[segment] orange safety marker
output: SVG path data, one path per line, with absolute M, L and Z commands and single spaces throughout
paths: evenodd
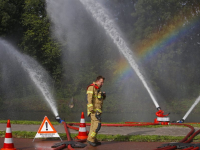
M 34 139 L 33 140 L 34 142 L 35 138 L 40 138 L 59 137 L 61 140 L 62 142 L 62 140 L 53 126 L 47 117 L 48 116 L 45 116 L 43 121 L 40 127 L 37 132 L 37 133 Z
M 80 122 L 79 133 L 77 137 L 75 138 L 79 139 L 84 140 L 82 139 L 87 139 L 88 136 L 87 133 L 85 119 L 84 114 L 82 111 Z
M 10 120 L 8 120 L 7 123 L 6 133 L 5 136 L 3 149 L 2 147 L 1 150 L 16 150 L 16 148 L 14 148 L 14 146 L 12 138 L 12 134 Z

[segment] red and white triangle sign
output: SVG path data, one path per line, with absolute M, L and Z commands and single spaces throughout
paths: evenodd
M 44 138 L 55 137 L 59 137 L 61 140 L 62 142 L 62 140 L 53 126 L 47 117 L 48 116 L 45 116 L 43 121 L 38 130 L 36 135 L 34 139 L 37 138 Z

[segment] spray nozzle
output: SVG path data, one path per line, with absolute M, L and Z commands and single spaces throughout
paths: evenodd
M 56 121 L 59 121 L 57 122 L 61 123 L 65 121 L 63 120 L 58 116 L 55 117 Z
M 185 120 L 183 119 L 181 119 L 176 122 L 178 123 L 184 123 Z
M 158 112 L 160 109 L 161 111 L 161 107 L 157 107 Z

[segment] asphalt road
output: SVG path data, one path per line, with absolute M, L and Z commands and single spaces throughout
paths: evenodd
M 184 136 L 190 132 L 190 128 L 183 127 L 169 126 L 164 126 L 161 128 L 157 128 L 135 127 L 110 127 L 102 126 L 101 130 L 100 130 L 99 134 L 116 135 L 116 134 L 125 135 L 163 135 L 180 136 Z M 89 145 L 87 147 L 83 148 L 76 148 L 76 150 L 80 149 L 83 150 L 114 150 L 123 150 L 121 149 L 130 150 L 145 150 L 149 149 L 149 150 L 157 148 L 157 147 L 162 145 L 164 143 L 158 142 L 102 142 L 102 145 L 101 145 L 97 147 L 93 147 Z M 42 139 L 37 139 L 36 138 L 34 142 L 31 141 L 34 139 L 19 139 L 13 138 L 15 148 L 18 148 L 20 150 L 48 150 L 53 149 L 50 147 L 56 143 L 60 142 L 60 140 Z M 33 131 L 37 132 L 40 126 L 41 125 L 27 125 L 11 124 L 11 127 L 12 131 Z M 58 133 L 66 133 L 62 124 L 59 125 L 54 125 L 54 127 Z M 6 129 L 6 124 L 0 124 L 0 131 L 5 131 Z M 4 138 L 0 138 L 0 148 L 2 148 L 4 143 Z M 78 131 L 70 130 L 71 133 L 78 133 Z M 88 131 L 89 127 L 87 127 Z
M 102 145 L 95 147 L 89 146 L 86 142 L 87 146 L 84 148 L 75 148 L 75 150 L 152 150 L 159 146 L 163 144 L 164 143 L 158 142 L 102 142 Z M 13 138 L 14 146 L 16 148 L 20 150 L 52 150 L 51 146 L 55 144 L 61 142 L 58 140 L 49 140 L 51 139 L 45 140 L 37 139 L 33 142 L 32 143 L 32 139 L 19 139 Z M 4 138 L 0 138 L 0 148 L 3 148 Z M 68 149 L 66 148 L 65 148 L 66 150 Z
M 185 136 L 189 131 L 190 133 L 190 128 L 183 127 L 169 126 L 164 126 L 161 128 L 156 128 L 138 127 L 110 127 L 102 126 L 100 132 L 99 130 L 99 134 L 116 135 L 118 134 L 123 135 L 162 135 L 181 136 Z M 11 127 L 12 131 L 32 131 L 37 132 L 40 126 L 41 125 L 25 125 L 15 124 L 11 124 Z M 58 133 L 65 133 L 64 127 L 63 124 L 59 124 L 61 125 L 54 125 L 54 127 Z M 0 131 L 5 131 L 6 129 L 6 124 L 0 124 Z M 73 133 L 78 133 L 78 131 L 72 130 L 70 128 L 70 132 Z M 87 125 L 87 130 L 89 130 L 89 128 Z M 199 128 L 195 128 L 196 130 Z

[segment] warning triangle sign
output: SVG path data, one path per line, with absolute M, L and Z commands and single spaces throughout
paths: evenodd
M 38 133 L 57 133 L 57 132 L 47 117 L 46 115 L 38 131 Z
M 39 129 L 38 130 L 36 135 L 34 139 L 37 138 L 42 138 L 49 137 L 47 138 L 52 137 L 59 137 L 61 140 L 62 142 L 62 140 L 53 126 L 47 117 L 48 116 L 45 116 L 43 121 Z

